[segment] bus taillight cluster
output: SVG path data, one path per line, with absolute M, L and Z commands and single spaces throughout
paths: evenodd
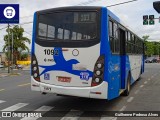
M 31 70 L 33 78 L 37 81 L 40 82 L 40 78 L 39 73 L 38 63 L 36 58 L 35 55 L 32 55 L 32 67 L 31 65 L 32 69 L 32 72 Z
M 91 86 L 96 86 L 102 83 L 103 82 L 104 72 L 104 56 L 100 56 L 97 61 L 94 67 L 94 73 L 92 81 Z

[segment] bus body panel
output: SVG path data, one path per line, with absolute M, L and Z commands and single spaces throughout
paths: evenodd
M 68 47 L 67 48 L 59 47 L 43 47 L 39 45 L 34 42 L 35 38 L 35 31 L 36 17 L 34 17 L 34 24 L 32 48 L 32 54 L 35 54 L 38 62 L 40 75 L 40 82 L 37 82 L 31 75 L 31 89 L 35 91 L 40 91 L 46 93 L 53 93 L 65 95 L 82 97 L 102 99 L 106 99 L 110 100 L 115 98 L 119 96 L 121 89 L 126 89 L 127 83 L 127 79 L 130 72 L 131 78 L 131 85 L 140 77 L 144 70 L 144 57 L 141 55 L 128 55 L 112 54 L 110 46 L 108 24 L 109 19 L 109 15 L 118 22 L 120 23 L 120 19 L 111 12 L 106 8 L 102 7 L 101 12 L 101 23 L 100 43 L 89 47 L 72 48 Z M 104 56 L 104 75 L 103 82 L 97 86 L 91 87 L 92 77 L 94 73 L 94 69 L 96 61 L 100 56 Z M 45 50 L 58 50 L 58 55 L 45 55 Z M 74 55 L 73 51 L 76 51 L 75 54 L 79 53 L 78 55 Z M 87 78 L 82 75 L 90 75 Z M 63 78 L 71 79 L 68 81 Z
M 132 77 L 134 81 L 138 79 L 141 73 L 142 59 L 142 55 L 131 55 L 129 56 L 130 68 Z
M 53 85 L 44 83 L 37 82 L 32 76 L 31 78 L 31 90 L 35 91 L 39 91 L 45 93 L 54 93 L 62 95 L 74 96 L 81 97 L 92 98 L 103 99 L 107 99 L 107 96 L 108 92 L 106 88 L 108 88 L 108 83 L 106 82 L 105 81 L 98 86 L 92 87 L 69 87 Z
M 82 87 L 91 86 L 92 78 L 93 74 L 94 66 L 97 60 L 100 55 L 100 44 L 95 45 L 95 46 L 85 48 L 62 48 L 43 47 L 36 44 L 35 47 L 36 48 L 35 52 L 39 66 L 40 78 L 41 82 L 43 83 L 55 85 L 66 86 L 73 86 Z M 45 52 L 43 51 L 47 50 L 49 51 L 55 49 L 60 49 L 57 51 L 59 51 L 58 55 L 45 55 Z M 71 80 L 66 81 L 62 79 L 66 77 Z M 73 52 L 78 52 L 79 55 L 75 56 L 72 54 L 78 54 Z M 44 77 L 48 75 L 49 79 Z
M 109 91 L 108 95 L 108 99 L 110 100 L 119 96 L 120 85 L 121 81 L 121 66 L 120 61 L 121 63 L 120 58 L 120 56 L 118 55 L 111 55 L 109 60 L 108 63 L 109 68 L 108 71 L 109 77 L 108 81 L 109 79 L 109 84 L 108 91 Z

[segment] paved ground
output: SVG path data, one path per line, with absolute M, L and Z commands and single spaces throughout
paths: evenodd
M 141 77 L 140 81 L 137 81 L 132 87 L 130 95 L 126 97 L 122 96 L 118 98 L 111 101 L 100 100 L 71 97 L 67 97 L 57 96 L 54 94 L 41 95 L 39 92 L 34 92 L 30 90 L 30 71 L 26 70 L 19 70 L 15 71 L 20 75 L 0 76 L 0 111 L 27 111 L 29 112 L 38 110 L 43 111 L 44 115 L 50 115 L 50 110 L 52 114 L 58 116 L 56 117 L 45 118 L 45 120 L 78 120 L 76 119 L 83 120 L 126 120 L 130 119 L 137 120 L 159 120 L 160 118 L 152 117 L 148 118 L 136 117 L 137 118 L 129 117 L 107 117 L 102 113 L 105 111 L 121 111 L 119 112 L 128 111 L 160 111 L 160 93 L 159 95 L 160 89 L 160 64 L 146 64 L 146 71 Z M 44 118 L 39 118 L 33 119 L 30 120 L 44 120 Z M 10 120 L 16 120 L 20 119 L 25 120 L 22 118 L 13 118 Z M 97 111 L 90 113 L 86 111 Z M 0 73 L 4 73 L 6 72 L 1 70 Z M 4 118 L 0 118 L 0 120 L 4 120 Z M 62 112 L 55 112 L 60 111 Z

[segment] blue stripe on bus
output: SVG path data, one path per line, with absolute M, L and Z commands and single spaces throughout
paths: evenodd
M 108 20 L 107 15 L 107 9 L 106 8 L 102 8 L 101 13 L 102 14 L 101 17 L 101 32 L 102 30 L 101 34 L 100 47 L 100 55 L 104 55 L 105 57 L 105 63 L 109 63 L 107 62 L 108 60 L 108 56 L 110 49 L 110 47 L 107 41 L 108 41 L 108 26 L 107 22 L 108 24 L 107 20 L 108 22 L 107 18 Z M 107 79 L 108 77 L 108 73 L 107 72 L 103 72 L 105 73 L 104 76 L 104 81 L 105 81 L 109 80 Z M 109 65 L 105 64 L 105 71 L 108 70 L 108 66 Z
M 33 24 L 32 37 L 32 41 L 31 52 L 31 56 L 34 54 L 35 50 L 35 46 L 36 32 L 36 13 L 34 13 Z M 32 67 L 30 67 L 31 68 L 30 71 L 30 75 L 32 72 Z
M 125 83 L 126 77 L 126 68 L 128 68 L 128 66 L 126 66 L 126 57 L 127 56 L 123 55 L 119 57 L 121 57 L 121 66 L 120 64 L 121 68 L 121 89 L 125 89 L 125 85 L 126 81 Z
M 33 54 L 35 51 L 35 46 L 36 32 L 36 24 L 37 18 L 36 17 L 36 13 L 34 13 L 33 23 L 33 27 L 32 36 L 33 34 L 32 39 L 32 44 L 31 53 Z

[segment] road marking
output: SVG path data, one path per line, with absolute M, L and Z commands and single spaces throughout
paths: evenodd
M 124 106 L 118 111 L 124 111 L 126 108 L 126 106 Z
M 0 103 L 3 103 L 7 101 L 0 100 Z
M 144 84 L 147 84 L 147 81 L 145 81 Z
M 78 120 L 80 116 L 83 112 L 83 111 L 76 110 L 72 110 L 66 114 L 63 118 L 60 119 L 62 120 Z M 72 117 L 69 116 L 74 116 Z
M 35 110 L 36 113 L 36 111 L 38 112 L 42 112 L 42 114 L 40 115 L 42 115 L 54 108 L 55 107 L 47 106 L 43 106 Z M 40 117 L 25 117 L 20 120 L 36 120 Z
M 138 90 L 136 90 L 135 93 L 136 94 L 140 91 Z
M 127 101 L 127 102 L 131 102 L 134 98 L 135 97 L 130 97 Z
M 7 108 L 6 108 L 0 111 L 15 111 L 29 104 L 27 103 L 20 103 L 16 104 Z
M 100 120 L 117 120 L 117 117 L 106 117 L 108 116 L 104 117 L 106 116 L 103 117 L 102 115 Z
M 4 89 L 0 89 L 0 92 L 6 90 Z
M 143 85 L 140 86 L 141 88 L 145 86 Z
M 17 85 L 20 87 L 30 85 L 30 83 L 26 83 L 24 84 Z

